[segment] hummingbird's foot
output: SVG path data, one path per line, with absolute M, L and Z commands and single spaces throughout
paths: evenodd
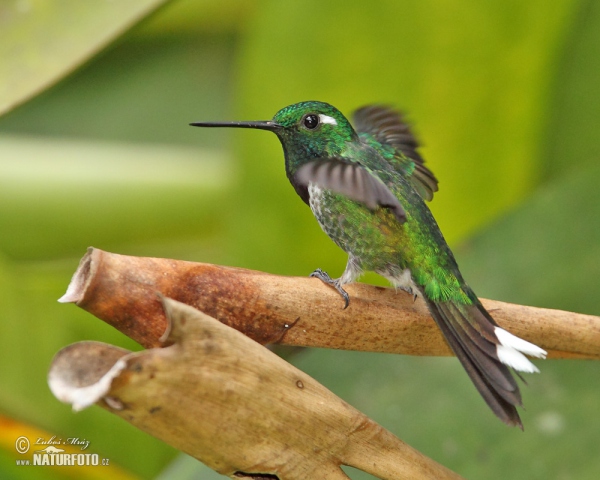
M 314 277 L 319 279 L 328 285 L 334 287 L 343 298 L 345 302 L 344 309 L 346 309 L 349 305 L 350 299 L 349 295 L 342 287 L 340 283 L 339 279 L 332 279 L 329 274 L 318 268 L 310 274 L 310 277 Z

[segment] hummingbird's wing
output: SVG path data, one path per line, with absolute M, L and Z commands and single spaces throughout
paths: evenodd
M 357 162 L 348 162 L 341 158 L 328 158 L 326 159 L 318 159 L 308 163 L 299 168 L 295 175 L 294 181 L 299 187 L 306 189 L 310 183 L 346 196 L 355 201 L 362 203 L 373 211 L 378 207 L 386 208 L 393 212 L 398 222 L 402 223 L 406 222 L 406 212 L 396 197 L 382 181 L 371 173 Z
M 408 177 L 416 190 L 425 200 L 432 200 L 434 192 L 438 191 L 438 182 L 435 176 L 424 164 L 424 160 L 417 151 L 419 144 L 400 113 L 385 106 L 377 105 L 369 105 L 356 110 L 353 115 L 353 123 L 356 130 L 359 134 L 368 134 L 381 144 L 393 147 L 400 154 L 388 161 L 395 170 Z

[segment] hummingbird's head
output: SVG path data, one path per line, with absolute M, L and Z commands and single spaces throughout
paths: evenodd
M 305 161 L 309 161 L 316 157 L 334 156 L 339 155 L 344 148 L 345 143 L 356 139 L 357 135 L 350 123 L 339 110 L 327 103 L 315 101 L 308 101 L 287 106 L 276 113 L 272 120 L 272 124 L 276 124 L 280 127 L 275 131 L 280 139 L 287 157 L 302 157 Z M 301 158 L 297 158 L 298 161 L 302 162 Z
M 318 157 L 335 156 L 340 154 L 344 148 L 345 143 L 356 139 L 357 135 L 350 123 L 339 110 L 327 103 L 315 101 L 307 101 L 288 106 L 277 112 L 271 121 L 231 122 L 196 122 L 189 125 L 204 127 L 227 127 L 260 129 L 272 131 L 277 135 L 283 146 L 286 158 L 286 166 L 293 169 L 301 164 Z

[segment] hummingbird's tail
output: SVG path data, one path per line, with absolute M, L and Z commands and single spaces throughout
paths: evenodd
M 532 373 L 539 370 L 523 354 L 544 358 L 546 354 L 544 350 L 511 334 L 498 326 L 491 316 L 477 300 L 470 306 L 453 301 L 435 302 L 424 297 L 430 312 L 455 354 L 462 364 L 477 389 L 495 414 L 506 424 L 523 428 L 516 406 L 523 406 L 519 388 L 508 367 L 521 371 Z

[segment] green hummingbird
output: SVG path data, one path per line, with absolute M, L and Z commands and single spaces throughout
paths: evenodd
M 270 121 L 238 122 L 198 122 L 190 125 L 202 127 L 236 127 L 268 130 L 275 133 L 283 146 L 286 174 L 298 194 L 309 206 L 324 232 L 348 254 L 347 266 L 340 278 L 333 279 L 319 268 L 312 274 L 338 290 L 348 307 L 349 297 L 343 286 L 354 281 L 365 271 L 374 271 L 396 286 L 424 299 L 432 316 L 477 389 L 494 413 L 506 424 L 522 426 L 516 406 L 522 406 L 520 390 L 508 367 L 525 372 L 540 371 L 523 355 L 545 358 L 545 351 L 499 327 L 464 280 L 454 257 L 425 201 L 431 201 L 439 183 L 418 152 L 419 145 L 401 114 L 385 106 L 373 105 L 360 108 L 353 115 L 353 126 L 339 110 L 326 102 L 307 101 L 282 108 Z

